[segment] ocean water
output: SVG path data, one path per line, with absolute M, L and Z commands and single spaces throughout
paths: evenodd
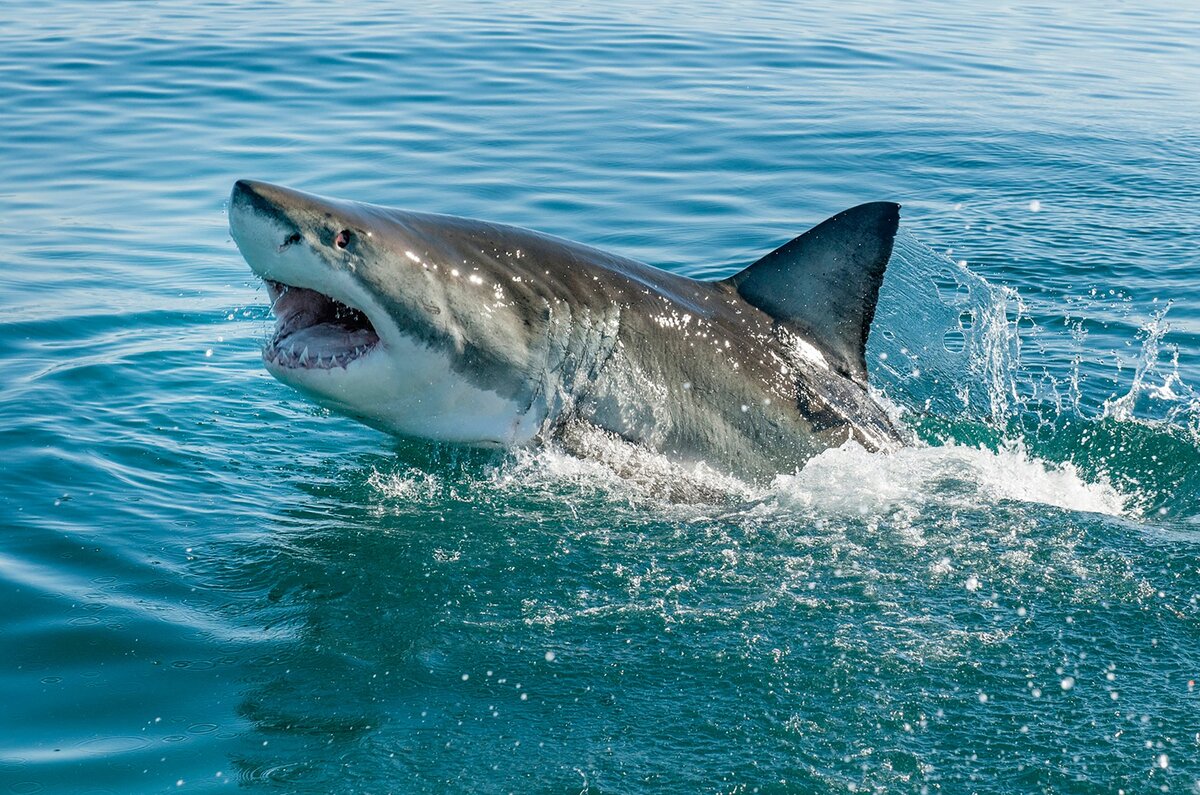
M 18 1 L 0 7 L 0 739 L 0 793 L 310 792 L 315 793 L 1200 792 L 1200 435 L 1200 232 L 1200 17 L 1193 3 L 737 3 L 395 3 Z M 869 346 L 873 384 L 916 438 L 894 455 L 836 449 L 760 488 L 655 461 L 651 477 L 629 479 L 553 450 L 489 453 L 392 439 L 317 408 L 265 374 L 259 359 L 270 308 L 227 234 L 227 191 L 242 176 L 375 203 L 499 220 L 562 235 L 693 276 L 725 276 L 838 210 L 868 200 L 901 201 L 904 219 Z M 664 481 L 704 478 L 718 496 L 702 504 L 670 501 Z

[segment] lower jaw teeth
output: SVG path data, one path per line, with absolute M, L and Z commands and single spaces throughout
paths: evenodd
M 286 367 L 308 369 L 332 369 L 336 367 L 344 368 L 370 350 L 368 346 L 363 346 L 339 354 L 317 355 L 310 353 L 309 347 L 305 346 L 302 351 L 297 351 L 295 347 L 281 348 L 272 344 L 265 349 L 264 356 L 267 360 Z

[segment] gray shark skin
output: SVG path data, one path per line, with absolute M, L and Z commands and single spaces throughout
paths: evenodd
M 238 181 L 232 191 L 229 214 L 232 237 L 252 269 L 268 286 L 278 324 L 262 355 L 270 373 L 324 405 L 392 434 L 478 445 L 509 447 L 580 438 L 580 429 L 617 438 L 683 463 L 699 462 L 753 482 L 793 470 L 819 452 L 852 439 L 873 450 L 894 448 L 902 437 L 866 388 L 865 343 L 899 218 L 899 205 L 882 202 L 862 205 L 835 216 L 728 279 L 702 282 L 553 236 L 505 225 L 330 199 L 260 182 Z

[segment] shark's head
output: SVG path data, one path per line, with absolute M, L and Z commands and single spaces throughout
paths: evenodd
M 268 370 L 277 378 L 334 409 L 391 432 L 431 439 L 489 445 L 521 444 L 536 435 L 547 413 L 544 393 L 550 323 L 547 300 L 515 264 L 511 250 L 498 257 L 497 240 L 508 249 L 519 247 L 521 241 L 503 240 L 508 228 L 330 199 L 259 182 L 239 181 L 233 188 L 229 211 L 231 235 L 253 271 L 266 283 L 278 323 L 262 354 Z

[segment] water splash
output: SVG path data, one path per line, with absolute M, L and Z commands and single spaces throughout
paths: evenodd
M 1097 318 L 1131 318 L 1137 309 L 1128 297 L 1116 291 L 1089 293 L 1058 326 L 1052 321 L 1057 310 L 1029 305 L 1014 289 L 998 287 L 903 233 L 898 239 L 870 345 L 876 387 L 894 403 L 918 437 L 931 444 L 1023 450 L 1026 456 L 1053 468 L 1068 464 L 1089 484 L 1110 484 L 1125 496 L 1126 513 L 1177 512 L 1192 516 L 1200 507 L 1200 398 L 1180 374 L 1178 346 L 1168 342 L 1170 301 L 1154 310 L 1136 333 L 1141 345 L 1132 362 L 1117 352 L 1103 353 L 1089 330 L 1106 328 Z
M 1169 301 L 1138 330 L 1138 337 L 1142 342 L 1129 389 L 1124 394 L 1106 399 L 1102 407 L 1102 417 L 1125 421 L 1159 419 L 1168 422 L 1179 419 L 1197 407 L 1197 394 L 1183 382 L 1179 372 L 1178 346 L 1164 346 L 1163 341 L 1171 327 L 1166 317 L 1173 303 Z M 1165 365 L 1161 360 L 1163 351 L 1170 354 L 1169 363 Z M 1156 384 L 1152 383 L 1157 375 L 1161 380 Z M 1157 402 L 1158 406 L 1146 406 L 1152 402 Z
M 1023 329 L 1032 329 L 1028 308 L 1014 289 L 993 286 L 961 263 L 940 255 L 902 230 L 898 236 L 867 347 L 875 382 L 896 403 L 909 408 L 910 412 L 967 418 L 997 426 L 1006 424 L 1018 410 L 1021 398 L 1015 375 L 1022 357 Z

